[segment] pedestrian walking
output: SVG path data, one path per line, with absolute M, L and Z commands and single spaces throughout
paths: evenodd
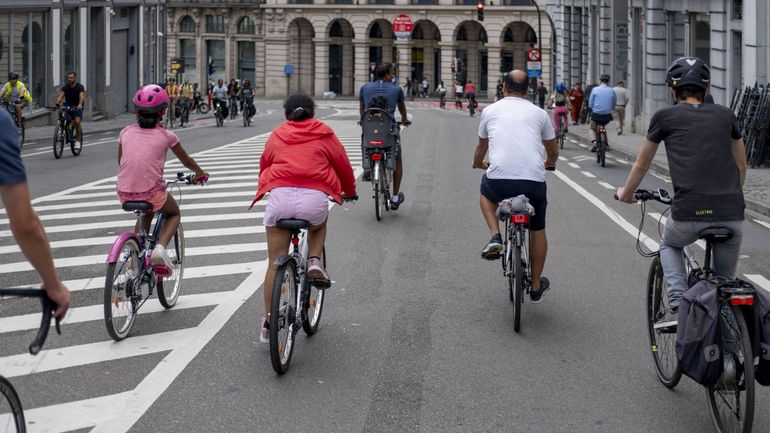
M 424 77 L 421 83 L 421 95 L 423 98 L 427 98 L 428 96 L 429 83 L 426 77 Z
M 440 81 L 440 83 L 436 90 L 438 92 L 440 100 L 440 108 L 444 109 L 445 108 L 446 100 L 446 95 L 447 91 L 443 81 Z
M 624 124 L 626 107 L 629 101 L 629 94 L 628 90 L 624 86 L 624 81 L 620 80 L 617 84 L 613 89 L 615 93 L 616 97 L 616 105 L 614 109 L 614 114 L 618 121 L 619 125 L 618 135 L 622 135 Z
M 571 107 L 571 113 L 573 124 L 577 126 L 582 105 L 585 98 L 585 94 L 582 89 L 580 80 L 578 81 L 570 91 L 569 96 Z
M 413 83 L 411 79 L 412 78 L 407 77 L 405 85 L 406 92 L 410 99 L 411 100 L 415 99 L 414 98 L 413 89 Z
M 545 103 L 548 92 L 547 88 L 545 86 L 543 81 L 540 81 L 538 87 L 536 91 L 538 102 L 538 104 L 541 109 L 545 109 Z

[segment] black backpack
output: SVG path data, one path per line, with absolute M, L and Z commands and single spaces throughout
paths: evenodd
M 682 372 L 686 375 L 702 385 L 710 385 L 717 382 L 723 371 L 722 353 L 720 347 L 720 334 L 719 319 L 720 309 L 717 290 L 718 281 L 703 279 L 693 286 L 685 293 L 679 305 L 678 320 L 676 340 L 676 352 Z

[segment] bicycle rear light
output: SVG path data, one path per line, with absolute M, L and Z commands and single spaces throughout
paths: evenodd
M 525 224 L 529 222 L 529 216 L 527 215 L 511 215 L 511 222 L 515 224 Z
M 372 154 L 371 156 L 371 160 L 376 161 L 378 161 L 382 160 L 382 155 L 380 154 Z

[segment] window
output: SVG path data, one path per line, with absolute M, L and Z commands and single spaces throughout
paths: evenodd
M 467 36 L 467 32 L 465 28 L 465 26 L 463 26 L 459 28 L 457 35 L 457 40 L 459 41 L 463 41 L 468 40 Z
M 514 42 L 513 33 L 511 27 L 509 26 L 504 34 L 504 42 Z
M 342 28 L 338 21 L 335 21 L 332 25 L 329 32 L 329 36 L 332 37 L 343 37 L 343 33 Z
M 77 52 L 76 47 L 77 25 L 77 18 L 76 9 L 70 9 L 64 11 L 62 19 L 62 30 L 63 34 L 62 39 L 62 65 L 63 69 L 61 73 L 65 74 L 76 70 L 77 66 Z
M 211 58 L 211 62 L 215 68 L 215 72 L 210 77 L 216 81 L 219 79 L 225 79 L 225 40 L 206 40 L 207 50 L 207 58 Z
M 530 27 L 529 27 L 526 32 L 525 37 L 525 41 L 529 43 L 533 44 L 537 43 L 537 36 L 534 30 Z
M 411 37 L 415 40 L 420 40 L 424 39 L 424 35 L 422 27 L 419 23 L 418 25 L 414 27 Z
M 699 58 L 707 64 L 710 64 L 710 27 L 708 15 L 702 14 L 697 14 L 694 26 L 693 51 L 694 56 Z
M 184 66 L 184 77 L 189 78 L 191 83 L 195 83 L 198 82 L 198 77 L 196 53 L 196 41 L 192 39 L 180 39 L 180 51 Z
M 48 67 L 47 48 L 47 14 L 42 12 L 12 13 L 0 14 L 0 29 L 4 30 L 0 36 L 0 80 L 5 82 L 9 72 L 13 71 L 18 73 L 20 81 L 25 84 L 33 99 L 37 101 L 46 96 L 49 71 Z
M 189 16 L 184 16 L 180 22 L 179 27 L 179 32 L 188 33 L 196 33 L 196 26 L 195 22 L 193 18 Z
M 369 33 L 369 37 L 372 38 L 382 38 L 382 30 L 379 24 L 380 23 L 375 22 L 372 26 Z
M 255 23 L 248 17 L 244 17 L 238 22 L 237 34 L 248 34 L 252 35 L 255 34 Z
M 206 33 L 225 33 L 224 17 L 220 15 L 206 15 Z

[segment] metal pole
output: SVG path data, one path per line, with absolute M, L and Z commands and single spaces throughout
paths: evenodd
M 541 38 L 542 40 L 542 33 L 541 14 L 537 0 L 531 0 L 532 3 L 536 8 L 538 16 L 538 31 L 537 40 L 538 48 L 542 54 Z

